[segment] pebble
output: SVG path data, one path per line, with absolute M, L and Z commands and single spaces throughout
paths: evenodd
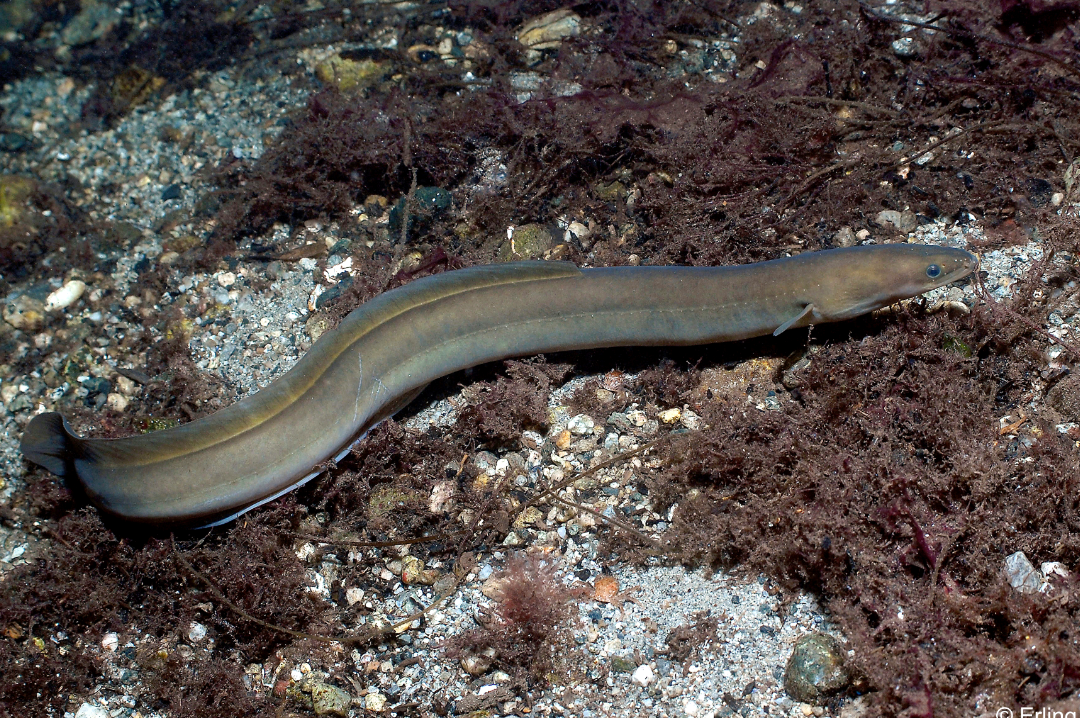
M 2 312 L 2 319 L 15 328 L 30 332 L 35 332 L 41 329 L 44 324 L 44 318 L 45 306 L 42 302 L 24 294 L 17 297 L 5 303 Z
M 566 426 L 569 432 L 575 435 L 582 436 L 580 435 L 590 434 L 595 427 L 595 422 L 590 416 L 583 414 L 578 414 L 571 418 Z
M 88 703 L 83 703 L 79 708 L 74 715 L 77 718 L 111 718 L 110 712 L 104 708 Z
M 1046 582 L 1042 573 L 1036 570 L 1023 551 L 1018 551 L 1008 556 L 1005 560 L 1005 572 L 1011 586 L 1020 593 L 1033 593 L 1041 591 Z
M 85 291 L 87 286 L 82 280 L 70 280 L 48 295 L 45 305 L 45 311 L 54 311 L 66 308 L 78 301 Z
M 657 415 L 659 420 L 665 424 L 674 424 L 680 421 L 683 412 L 677 408 L 673 408 L 661 411 Z
M 312 682 L 310 685 L 313 708 L 316 716 L 347 716 L 352 702 L 352 696 L 345 691 L 335 686 L 321 682 Z
M 387 700 L 386 696 L 378 692 L 369 692 L 364 699 L 364 706 L 366 710 L 377 713 L 382 712 L 386 706 Z
M 633 671 L 632 680 L 634 683 L 643 687 L 647 687 L 656 681 L 656 677 L 653 671 L 647 663 L 639 666 Z
M 403 566 L 401 574 L 403 583 L 410 585 L 414 584 L 427 585 L 433 585 L 438 578 L 438 572 L 433 570 L 426 569 L 424 563 L 421 559 L 410 555 L 403 558 L 402 561 Z
M 527 224 L 521 226 L 508 228 L 506 241 L 501 242 L 497 256 L 498 261 L 503 262 L 519 261 L 525 259 L 533 259 L 541 257 L 553 247 L 554 241 L 548 229 L 539 224 Z
M 830 635 L 822 633 L 811 633 L 798 638 L 784 673 L 784 687 L 788 694 L 795 700 L 814 705 L 823 703 L 828 697 L 837 693 L 848 685 L 850 677 L 845 665 L 845 653 L 837 639 Z
M 200 642 L 207 637 L 207 627 L 199 622 L 192 622 L 187 635 L 189 640 L 194 643 Z
M 897 231 L 905 234 L 915 230 L 918 225 L 917 219 L 914 213 L 909 210 L 901 212 L 893 210 L 883 210 L 876 215 L 875 220 L 879 225 L 892 227 Z
M 118 645 L 118 634 L 110 632 L 105 634 L 101 643 L 103 649 L 111 652 L 116 650 Z
M 581 17 L 568 7 L 553 11 L 532 19 L 523 24 L 517 36 L 518 41 L 525 47 L 532 50 L 557 49 L 563 40 L 569 37 L 577 36 L 581 30 Z

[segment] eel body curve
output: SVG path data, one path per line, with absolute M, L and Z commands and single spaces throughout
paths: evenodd
M 265 388 L 212 415 L 171 429 L 119 439 L 82 438 L 73 433 L 59 413 L 38 414 L 27 426 L 20 446 L 26 459 L 79 483 L 92 503 L 111 518 L 163 527 L 203 526 L 224 522 L 305 482 L 319 462 L 344 455 L 361 434 L 408 403 L 433 379 L 468 367 L 503 358 L 547 352 L 617 346 L 688 345 L 738 340 L 818 323 L 846 320 L 959 279 L 974 271 L 977 258 L 962 249 L 904 244 L 829 250 L 735 267 L 628 267 L 583 269 L 563 262 L 525 262 L 473 267 L 426 277 L 380 295 L 349 314 L 337 328 L 322 336 L 292 369 Z

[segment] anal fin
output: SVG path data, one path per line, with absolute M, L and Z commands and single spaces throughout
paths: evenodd
M 813 313 L 815 308 L 813 304 L 806 304 L 806 307 L 798 314 L 782 324 L 773 332 L 773 336 L 778 336 L 808 315 Z

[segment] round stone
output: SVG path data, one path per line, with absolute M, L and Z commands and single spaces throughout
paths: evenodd
M 788 694 L 797 701 L 818 705 L 826 698 L 844 689 L 850 681 L 850 676 L 844 664 L 845 652 L 837 640 L 828 634 L 812 633 L 803 636 L 797 641 L 786 667 L 784 677 L 784 687 Z

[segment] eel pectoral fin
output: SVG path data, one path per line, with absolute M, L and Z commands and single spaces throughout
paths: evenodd
M 67 475 L 76 452 L 76 446 L 79 439 L 70 430 L 60 413 L 50 412 L 35 416 L 27 426 L 22 439 L 20 448 L 26 459 L 43 467 L 51 473 L 62 477 Z
M 814 304 L 806 304 L 806 307 L 798 314 L 782 324 L 773 332 L 773 336 L 778 336 L 808 315 L 814 313 L 815 309 Z

